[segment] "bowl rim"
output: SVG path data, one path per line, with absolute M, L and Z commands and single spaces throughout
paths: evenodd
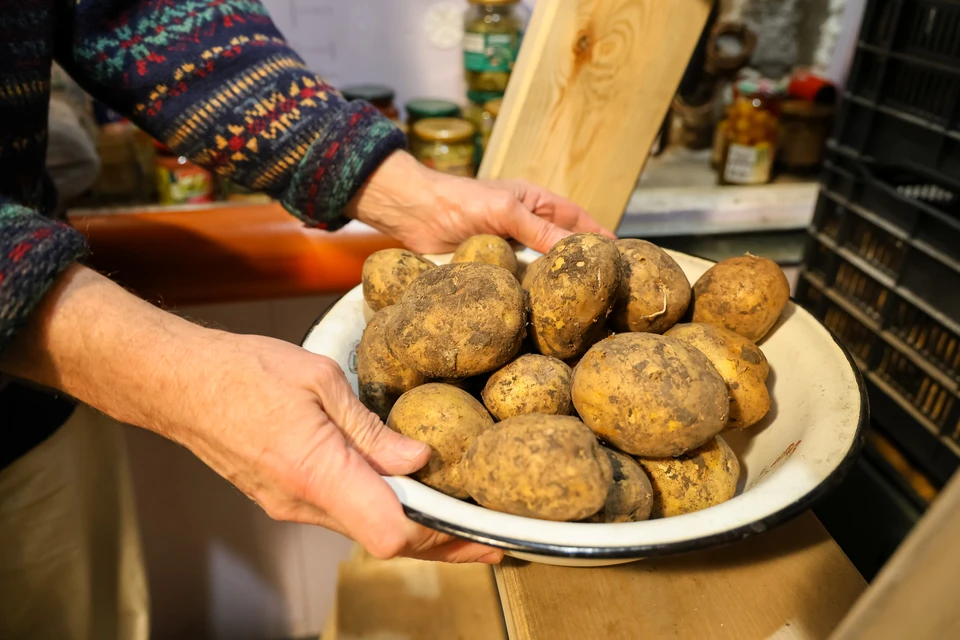
M 866 432 L 870 414 L 868 394 L 862 373 L 848 350 L 831 330 L 790 296 L 789 301 L 808 314 L 827 331 L 836 346 L 844 356 L 854 375 L 859 395 L 859 416 L 852 444 L 840 462 L 822 481 L 801 497 L 778 510 L 753 522 L 724 531 L 696 538 L 674 542 L 612 547 L 597 547 L 562 545 L 529 541 L 486 533 L 453 524 L 402 503 L 403 509 L 408 518 L 426 527 L 466 540 L 509 551 L 530 553 L 541 556 L 581 559 L 598 559 L 609 560 L 664 556 L 723 546 L 779 526 L 800 515 L 841 483 L 858 457 L 865 443 Z M 346 294 L 342 294 L 310 325 L 300 343 L 301 348 L 317 326 Z

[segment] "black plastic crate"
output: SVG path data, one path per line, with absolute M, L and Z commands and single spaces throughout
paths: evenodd
M 834 135 L 837 142 L 863 158 L 915 171 L 960 188 L 960 0 L 870 0 L 866 10 L 855 57 Z

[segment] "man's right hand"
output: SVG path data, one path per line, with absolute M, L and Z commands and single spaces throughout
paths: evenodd
M 63 274 L 32 315 L 29 328 L 22 330 L 0 360 L 0 369 L 64 391 L 122 421 L 144 427 L 183 444 L 262 507 L 273 518 L 323 526 L 347 535 L 381 559 L 398 555 L 454 562 L 499 562 L 503 552 L 429 530 L 407 519 L 398 500 L 380 474 L 408 474 L 424 465 L 430 454 L 426 446 L 390 430 L 358 401 L 337 363 L 276 339 L 230 334 L 200 327 L 151 306 L 91 270 L 77 266 Z

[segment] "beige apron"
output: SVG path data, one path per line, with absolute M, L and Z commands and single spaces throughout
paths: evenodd
M 148 598 L 133 492 L 120 425 L 82 405 L 54 435 L 0 472 L 0 638 L 40 640 L 146 640 L 149 631 Z

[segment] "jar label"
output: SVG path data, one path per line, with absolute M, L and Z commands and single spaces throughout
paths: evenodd
M 727 153 L 727 159 L 723 177 L 725 181 L 735 184 L 763 184 L 769 182 L 772 162 L 772 155 L 770 145 L 764 143 L 754 146 L 747 146 L 736 144 L 730 144 Z
M 213 201 L 213 193 L 211 175 L 203 169 L 186 166 L 182 168 L 172 169 L 165 167 L 158 167 L 157 172 L 159 199 L 162 204 L 173 204 L 204 203 Z
M 466 71 L 477 72 L 511 72 L 519 52 L 521 33 L 487 33 L 465 32 L 463 38 L 464 64 Z

